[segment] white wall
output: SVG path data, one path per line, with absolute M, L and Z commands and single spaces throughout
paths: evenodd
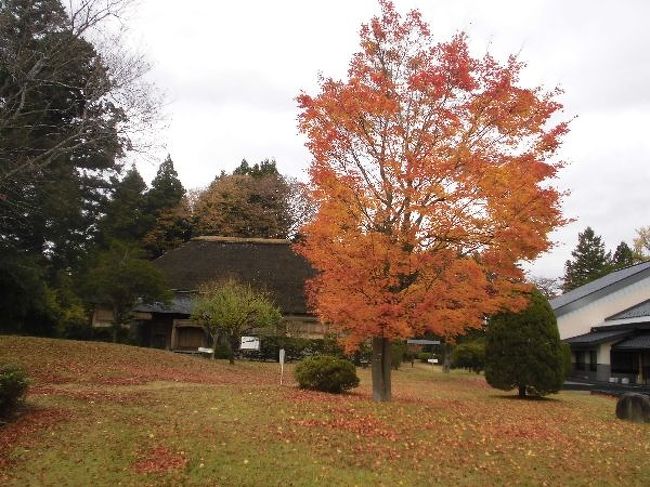
M 646 300 L 650 299 L 650 276 L 614 292 L 606 295 L 573 311 L 558 317 L 558 326 L 561 338 L 564 339 L 583 334 L 588 333 L 592 327 L 602 325 L 604 320 L 608 317 L 640 303 Z

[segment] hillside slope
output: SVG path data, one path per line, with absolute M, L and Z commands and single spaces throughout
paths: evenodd
M 269 383 L 275 381 L 277 374 L 270 372 L 270 368 L 244 362 L 231 366 L 224 361 L 213 361 L 199 357 L 181 355 L 166 351 L 117 344 L 28 337 L 0 336 L 0 363 L 10 362 L 24 366 L 35 385 L 72 383 L 83 384 L 107 384 L 118 385 L 141 384 L 157 381 L 168 381 L 215 384 L 259 383 Z

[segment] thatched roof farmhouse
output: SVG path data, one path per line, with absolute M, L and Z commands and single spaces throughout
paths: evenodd
M 169 251 L 154 262 L 166 277 L 169 287 L 175 292 L 171 304 L 152 303 L 142 304 L 135 308 L 135 315 L 140 331 L 138 340 L 142 345 L 175 350 L 193 350 L 208 343 L 202 328 L 190 320 L 192 297 L 201 284 L 209 281 L 234 279 L 249 284 L 258 289 L 269 292 L 284 315 L 283 326 L 289 334 L 310 337 L 322 336 L 324 331 L 322 326 L 308 310 L 305 293 L 305 283 L 315 273 L 305 259 L 294 252 L 288 240 L 247 238 L 217 237 L 208 236 L 195 238 L 176 249 Z M 93 325 L 106 326 L 112 318 L 109 311 L 98 308 L 93 317 Z

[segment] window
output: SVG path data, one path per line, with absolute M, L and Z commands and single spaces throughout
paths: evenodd
M 611 371 L 617 373 L 638 374 L 638 359 L 636 354 L 632 352 L 611 351 Z
M 597 371 L 597 351 L 591 351 L 589 352 L 590 356 L 590 371 Z
M 576 361 L 575 366 L 576 370 L 585 370 L 585 352 L 583 351 L 576 351 L 575 354 Z

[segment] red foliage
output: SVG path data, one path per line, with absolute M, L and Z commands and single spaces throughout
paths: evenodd
M 0 470 L 8 466 L 10 462 L 8 456 L 9 453 L 19 442 L 24 444 L 29 442 L 31 438 L 47 429 L 61 420 L 69 418 L 69 413 L 55 409 L 36 409 L 26 411 L 13 422 L 0 426 Z
M 324 79 L 317 96 L 299 95 L 301 132 L 306 135 L 313 160 L 310 169 L 312 196 L 320 209 L 313 221 L 302 229 L 306 239 L 297 247 L 320 273 L 310 286 L 311 300 L 320 317 L 345 333 L 350 347 L 370 337 L 404 338 L 430 331 L 447 337 L 461 333 L 468 327 L 481 327 L 485 315 L 501 309 L 517 309 L 525 304 L 518 291 L 526 289 L 518 262 L 533 259 L 550 248 L 549 232 L 565 222 L 560 211 L 561 194 L 549 185 L 562 163 L 553 159 L 562 135 L 568 130 L 565 123 L 552 124 L 551 119 L 562 107 L 555 99 L 559 92 L 519 86 L 519 73 L 524 65 L 512 56 L 504 65 L 488 55 L 478 59 L 471 56 L 464 33 L 442 43 L 436 43 L 417 11 L 402 18 L 390 2 L 381 0 L 382 15 L 361 28 L 361 51 L 352 57 L 347 81 Z
M 138 459 L 133 465 L 133 469 L 140 474 L 165 473 L 183 469 L 186 466 L 187 462 L 184 452 L 175 452 L 164 446 L 157 446 L 149 450 Z

